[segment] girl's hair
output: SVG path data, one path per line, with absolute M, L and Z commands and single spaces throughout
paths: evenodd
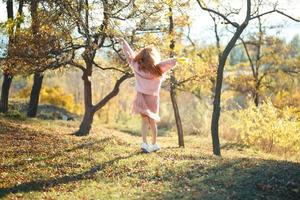
M 142 71 L 148 72 L 154 75 L 161 76 L 162 76 L 162 72 L 159 66 L 157 65 L 160 60 L 160 56 L 158 52 L 155 47 L 151 46 L 149 46 L 144 48 L 135 56 L 134 60 L 135 62 L 139 63 L 139 69 Z

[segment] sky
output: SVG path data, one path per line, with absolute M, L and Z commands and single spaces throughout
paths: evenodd
M 190 14 L 193 24 L 191 28 L 191 37 L 195 40 L 205 43 L 210 43 L 214 42 L 213 31 L 212 26 L 213 22 L 207 12 L 201 10 L 195 0 L 195 7 L 191 9 Z M 269 31 L 269 34 L 275 34 L 283 38 L 288 41 L 296 34 L 300 34 L 300 24 L 278 14 L 272 14 L 263 18 L 267 24 L 272 25 L 278 25 L 276 24 L 284 25 L 284 28 L 278 29 L 275 31 Z M 279 3 L 278 6 L 279 9 L 300 20 L 300 0 L 278 0 Z M 229 5 L 236 8 L 242 8 L 241 13 L 237 18 L 230 18 L 240 23 L 243 20 L 246 7 L 246 0 L 223 0 L 222 3 L 223 6 Z M 0 7 L 0 22 L 4 22 L 7 18 L 6 13 L 6 6 L 2 1 Z M 255 19 L 248 28 L 248 30 L 252 29 L 256 22 Z M 223 37 L 230 39 L 228 33 L 223 33 L 226 35 Z M 214 7 L 214 4 L 209 4 L 208 7 Z M 264 11 L 270 10 L 270 8 L 266 7 Z
M 197 4 L 197 8 L 194 9 L 191 16 L 193 23 L 192 29 L 191 30 L 191 34 L 195 39 L 198 38 L 205 43 L 209 43 L 214 42 L 215 38 L 212 37 L 213 31 L 213 21 L 207 12 L 201 10 Z M 279 29 L 267 32 L 268 34 L 277 35 L 283 38 L 288 41 L 292 39 L 293 35 L 300 34 L 300 23 L 291 20 L 281 15 L 274 13 L 262 18 L 264 22 L 265 20 L 265 24 L 272 25 L 284 25 L 284 28 Z M 300 0 L 279 0 L 278 9 L 300 20 Z M 222 2 L 225 6 L 227 1 L 231 6 L 235 5 L 235 8 L 242 8 L 241 13 L 245 13 L 246 7 L 246 1 L 236 0 L 232 0 L 228 1 L 224 0 Z M 246 31 L 252 31 L 252 30 L 257 22 L 257 20 L 253 20 L 248 26 Z M 242 22 L 245 16 L 241 14 L 236 18 L 230 18 L 238 22 Z M 268 11 L 272 9 L 269 7 L 265 7 L 261 12 Z M 212 4 L 207 6 L 214 9 L 216 7 Z

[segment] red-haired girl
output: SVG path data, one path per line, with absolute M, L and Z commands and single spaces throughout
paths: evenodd
M 160 54 L 154 46 L 149 46 L 142 49 L 139 52 L 135 53 L 124 39 L 119 39 L 119 42 L 123 45 L 123 50 L 129 64 L 133 70 L 135 76 L 136 84 L 135 88 L 137 93 L 135 99 L 133 103 L 133 113 L 140 114 L 142 119 L 141 129 L 143 142 L 141 146 L 141 150 L 146 153 L 159 150 L 160 148 L 157 143 L 157 124 L 160 120 L 159 113 L 159 94 L 162 82 L 163 82 L 165 73 L 170 69 L 176 65 L 177 60 L 176 58 L 172 58 L 162 61 L 161 62 Z M 152 133 L 152 144 L 148 144 L 146 138 L 148 129 L 150 129 Z

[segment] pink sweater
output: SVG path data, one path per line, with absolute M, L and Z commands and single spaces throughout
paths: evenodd
M 165 73 L 170 69 L 175 66 L 177 61 L 176 58 L 174 58 L 168 59 L 163 61 L 158 64 L 163 74 L 162 76 L 156 76 L 152 74 L 139 70 L 139 64 L 133 60 L 135 55 L 134 52 L 129 45 L 125 40 L 121 40 L 123 41 L 123 50 L 126 57 L 130 65 L 134 72 L 136 80 L 136 91 L 141 93 L 156 96 L 158 97 L 161 86 L 162 83 L 165 78 Z

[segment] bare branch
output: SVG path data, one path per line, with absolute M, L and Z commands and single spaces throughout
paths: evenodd
M 82 70 L 83 71 L 87 70 L 86 69 L 84 66 L 74 61 L 71 61 L 67 64 L 69 64 Z
M 251 68 L 253 75 L 254 78 L 256 73 L 255 72 L 254 64 L 250 55 L 246 42 L 240 37 L 239 39 L 240 39 L 243 45 L 247 56 L 250 63 Z
M 126 8 L 132 3 L 134 3 L 134 0 L 129 0 L 128 3 L 127 3 L 114 13 L 111 15 L 115 16 L 116 15 Z
M 194 75 L 192 76 L 187 78 L 183 80 L 178 82 L 177 80 L 175 84 L 178 86 L 179 86 L 187 82 L 195 80 L 199 77 L 198 75 Z
M 300 20 L 293 17 L 281 11 L 277 10 L 275 11 L 280 14 L 293 20 L 293 21 L 300 22 Z
M 251 17 L 250 20 L 251 20 L 262 17 L 262 16 L 276 12 L 276 9 L 272 10 L 271 10 L 258 15 Z
M 288 14 L 287 14 L 284 12 L 277 9 L 273 9 L 273 10 L 268 11 L 258 15 L 251 17 L 250 20 L 252 20 L 258 18 L 259 18 L 268 14 L 275 13 L 277 13 L 286 17 L 293 20 L 293 21 L 300 22 L 300 20 L 295 18 Z
M 106 68 L 102 67 L 98 64 L 93 61 L 92 61 L 94 65 L 98 68 L 102 70 L 113 70 L 118 71 L 125 74 L 126 73 L 128 72 L 114 67 L 108 67 Z
M 129 73 L 125 73 L 121 78 L 117 80 L 114 87 L 112 91 L 108 94 L 99 102 L 94 106 L 93 107 L 94 112 L 95 112 L 100 109 L 105 105 L 107 105 L 105 104 L 119 93 L 119 88 L 122 83 L 123 82 L 127 79 L 133 77 L 133 74 Z
M 223 14 L 215 10 L 208 8 L 204 6 L 203 5 L 201 2 L 201 0 L 197 0 L 198 4 L 201 8 L 202 9 L 206 11 L 211 12 L 221 17 L 222 18 L 228 23 L 237 28 L 239 27 L 239 24 L 235 22 L 233 22 L 230 20 Z

